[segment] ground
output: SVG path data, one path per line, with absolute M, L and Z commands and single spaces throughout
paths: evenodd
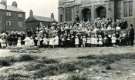
M 135 67 L 134 69 L 135 63 L 135 47 L 104 47 L 102 48 L 67 48 L 43 49 L 34 48 L 32 49 L 1 49 L 0 52 L 0 80 L 4 80 L 4 79 L 8 80 L 12 80 L 13 78 L 16 80 L 26 80 L 34 80 L 32 79 L 41 80 L 135 80 Z

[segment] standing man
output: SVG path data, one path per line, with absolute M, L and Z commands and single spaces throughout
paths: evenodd
M 132 24 L 130 25 L 129 36 L 129 45 L 133 46 L 134 44 L 134 29 Z

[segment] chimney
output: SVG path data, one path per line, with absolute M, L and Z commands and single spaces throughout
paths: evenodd
M 12 6 L 17 8 L 17 6 L 18 6 L 16 1 L 13 1 L 12 4 Z
M 32 17 L 33 15 L 33 10 L 30 10 L 29 16 Z
M 0 3 L 6 6 L 7 6 L 7 0 L 1 0 L 1 2 Z
M 54 21 L 55 21 L 54 15 L 55 14 L 51 13 L 51 20 Z

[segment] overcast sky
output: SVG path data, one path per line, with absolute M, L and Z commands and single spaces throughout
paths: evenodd
M 50 17 L 50 14 L 53 13 L 54 13 L 56 19 L 57 19 L 58 13 L 58 0 L 7 0 L 9 6 L 10 5 L 11 5 L 13 1 L 17 1 L 18 5 L 19 8 L 25 11 L 27 16 L 29 15 L 29 10 L 32 9 L 34 13 L 34 15 L 36 15 Z

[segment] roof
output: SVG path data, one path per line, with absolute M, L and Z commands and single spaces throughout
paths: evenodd
M 7 8 L 6 10 L 12 11 L 23 12 L 24 12 L 24 11 L 18 8 L 13 6 L 7 5 Z M 5 6 L 2 4 L 0 4 L 0 9 L 5 10 L 6 6 Z
M 48 17 L 38 16 L 30 16 L 30 17 L 26 19 L 26 22 L 39 21 L 48 22 L 52 22 L 52 19 Z

